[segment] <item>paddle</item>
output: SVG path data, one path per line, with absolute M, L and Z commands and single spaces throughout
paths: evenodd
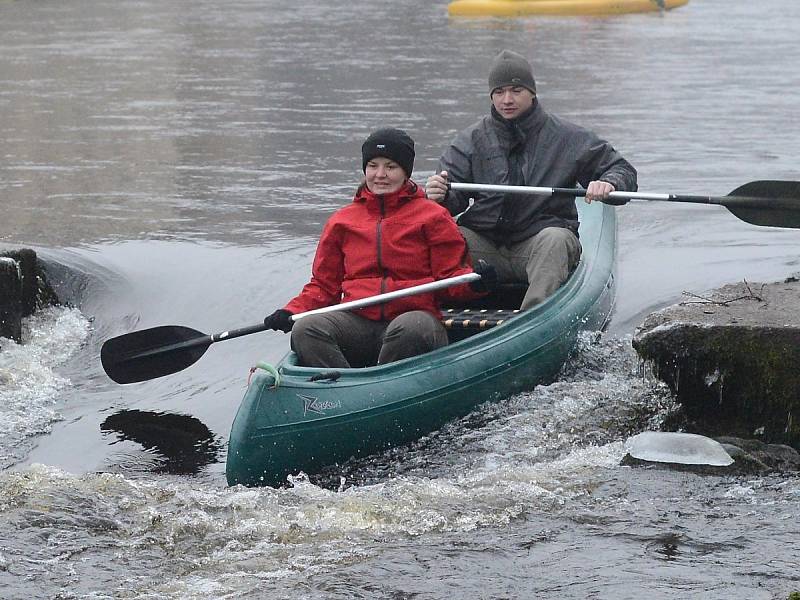
M 107 340 L 101 348 L 101 362 L 106 373 L 114 381 L 121 384 L 139 382 L 178 372 L 195 363 L 205 352 L 211 344 L 263 331 L 268 328 L 262 323 L 214 334 L 206 334 L 184 326 L 161 326 L 129 333 Z M 398 298 L 424 293 L 481 279 L 477 273 L 470 273 L 437 281 L 292 315 L 293 321 L 312 315 L 363 308 Z
M 632 199 L 710 204 L 723 205 L 739 219 L 752 224 L 764 226 L 792 228 L 800 228 L 800 182 L 763 180 L 750 182 L 739 187 L 726 196 L 718 197 L 691 195 L 658 194 L 637 192 L 612 192 L 606 204 L 621 205 Z M 457 183 L 449 183 L 450 189 L 464 191 L 512 193 L 549 196 L 554 195 L 585 196 L 587 190 L 581 189 Z

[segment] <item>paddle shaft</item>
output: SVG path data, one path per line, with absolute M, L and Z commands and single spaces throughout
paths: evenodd
M 726 196 L 712 196 L 669 194 L 617 191 L 611 193 L 602 202 L 612 205 L 622 205 L 633 199 L 679 202 L 718 205 L 723 206 L 738 218 L 754 225 L 784 228 L 800 228 L 800 181 L 761 180 L 747 183 L 737 188 Z M 585 196 L 587 190 L 578 188 L 557 188 L 484 184 L 449 183 L 450 189 L 465 191 L 537 195 L 549 196 L 560 195 L 568 197 Z
M 434 291 L 479 280 L 481 276 L 476 273 L 469 273 L 454 277 L 384 293 L 378 295 L 312 310 L 292 315 L 291 319 L 294 321 L 312 315 L 363 308 L 382 303 L 395 299 Z
M 449 183 L 450 190 L 463 191 L 513 193 L 525 195 L 541 195 L 545 196 L 562 195 L 585 197 L 587 190 L 580 188 L 559 188 L 524 186 L 458 183 Z M 613 205 L 620 205 L 632 199 L 669 201 L 711 204 L 718 204 L 722 205 L 725 198 L 695 195 L 682 195 L 616 191 L 609 194 L 609 201 L 603 201 Z

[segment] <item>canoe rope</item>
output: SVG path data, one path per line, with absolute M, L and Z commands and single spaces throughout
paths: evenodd
M 261 361 L 259 361 L 256 365 L 250 368 L 247 383 L 248 388 L 254 373 L 257 369 L 261 369 L 266 371 L 271 374 L 275 381 L 271 388 L 272 389 L 279 387 L 280 383 L 280 375 L 278 371 L 275 367 L 268 363 Z

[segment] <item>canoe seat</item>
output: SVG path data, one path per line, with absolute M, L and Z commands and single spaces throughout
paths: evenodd
M 490 309 L 474 309 L 450 308 L 441 310 L 441 320 L 446 329 L 463 329 L 482 330 L 494 327 L 515 316 L 520 313 L 520 310 Z
M 481 298 L 441 309 L 441 320 L 447 331 L 449 340 L 452 343 L 490 329 L 519 314 L 519 306 L 527 288 L 527 284 L 521 283 L 501 283 L 494 292 Z

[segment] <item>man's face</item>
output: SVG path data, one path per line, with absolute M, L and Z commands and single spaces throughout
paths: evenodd
M 492 90 L 491 97 L 492 102 L 498 113 L 506 119 L 510 120 L 519 116 L 531 107 L 533 103 L 534 95 L 531 91 L 524 87 L 520 86 L 504 86 Z

